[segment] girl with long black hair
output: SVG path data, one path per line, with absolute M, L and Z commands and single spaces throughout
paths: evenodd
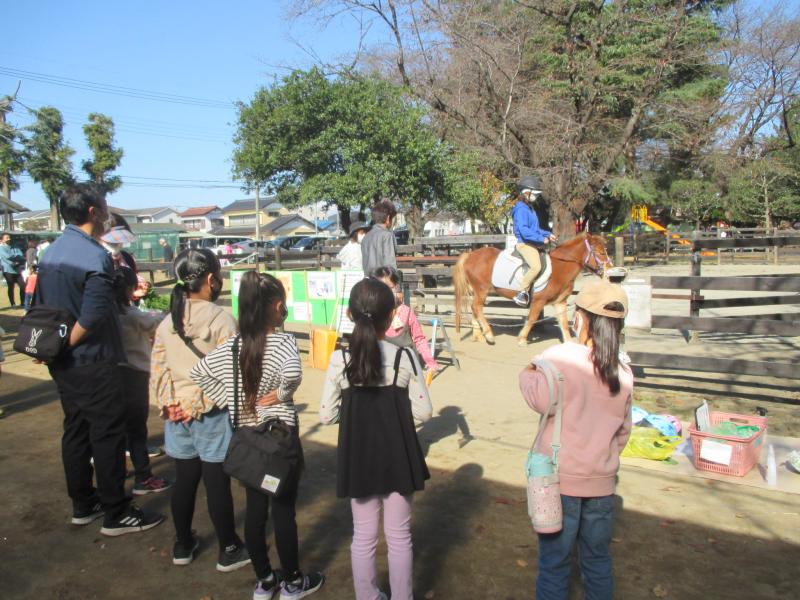
M 416 354 L 407 348 L 400 348 L 386 341 L 386 332 L 395 313 L 395 298 L 391 288 L 376 279 L 365 279 L 355 285 L 350 295 L 348 313 L 354 324 L 348 352 L 334 352 L 325 379 L 320 410 L 321 421 L 326 424 L 340 422 L 337 467 L 337 496 L 351 498 L 354 531 L 351 549 L 351 558 L 356 600 L 386 599 L 386 595 L 378 590 L 375 562 L 381 507 L 384 513 L 384 531 L 388 548 L 391 594 L 392 600 L 412 600 L 412 569 L 413 555 L 410 526 L 412 493 L 422 490 L 429 474 L 413 423 L 430 420 L 432 408 Z
M 558 459 L 561 498 L 563 510 L 563 529 L 555 534 L 539 534 L 539 571 L 536 583 L 536 600 L 564 600 L 568 598 L 573 549 L 578 546 L 578 557 L 587 598 L 606 600 L 613 598 L 612 562 L 609 549 L 612 537 L 615 487 L 620 455 L 630 435 L 633 376 L 630 367 L 620 361 L 620 337 L 629 302 L 621 286 L 604 281 L 595 281 L 585 285 L 576 298 L 576 312 L 573 328 L 577 339 L 547 349 L 540 357 L 551 362 L 563 375 L 563 396 L 561 442 Z M 524 399 L 533 410 L 542 413 L 548 408 L 549 392 L 544 374 L 532 364 L 520 373 L 519 382 Z M 549 448 L 553 437 L 554 418 L 546 420 L 540 448 Z
M 172 292 L 169 316 L 157 327 L 151 361 L 150 397 L 155 398 L 165 421 L 165 445 L 167 454 L 175 460 L 175 477 L 171 505 L 177 539 L 173 548 L 173 564 L 186 565 L 191 563 L 199 547 L 199 542 L 191 528 L 197 491 L 201 477 L 205 485 L 209 512 L 220 545 L 216 569 L 226 573 L 242 567 L 250 562 L 247 550 L 235 530 L 233 502 L 229 477 L 224 473 L 222 466 L 232 434 L 227 409 L 219 407 L 188 377 L 192 367 L 210 351 L 236 332 L 236 323 L 232 316 L 215 304 L 223 286 L 218 258 L 209 249 L 191 249 L 180 253 L 175 260 L 174 268 L 179 279 Z
M 293 397 L 302 380 L 302 368 L 294 335 L 277 331 L 287 316 L 286 293 L 281 282 L 271 275 L 250 271 L 242 277 L 239 292 L 239 335 L 231 337 L 196 364 L 191 373 L 192 379 L 220 406 L 232 407 L 236 388 L 240 389 L 235 426 L 256 426 L 270 419 L 278 419 L 292 429 L 292 456 L 298 456 L 287 488 L 279 495 L 272 498 L 272 516 L 277 550 L 282 569 L 281 582 L 271 567 L 266 540 L 266 523 L 269 515 L 270 497 L 260 490 L 246 487 L 247 504 L 245 526 L 245 539 L 257 578 L 253 600 L 271 600 L 279 589 L 283 600 L 305 597 L 321 588 L 325 577 L 320 573 L 303 574 L 299 568 L 298 539 L 295 508 L 300 474 L 303 466 L 298 417 Z M 234 359 L 239 363 L 239 378 L 234 376 Z

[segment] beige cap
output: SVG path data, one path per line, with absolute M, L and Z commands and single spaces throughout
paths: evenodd
M 597 280 L 589 283 L 584 286 L 576 297 L 576 305 L 588 312 L 595 314 L 613 318 L 623 318 L 627 315 L 628 307 L 628 299 L 626 294 L 622 287 L 618 284 L 613 284 L 605 280 Z M 623 307 L 623 311 L 609 310 L 603 307 L 614 302 L 619 302 Z

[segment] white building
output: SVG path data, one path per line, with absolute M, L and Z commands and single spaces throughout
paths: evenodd
M 124 218 L 130 223 L 164 223 L 181 224 L 181 218 L 178 212 L 174 209 L 170 207 L 159 207 L 135 209 L 127 209 L 117 208 L 109 206 L 109 211 L 117 213 Z
M 200 207 L 191 208 L 179 214 L 182 224 L 187 231 L 208 233 L 215 228 L 224 226 L 224 216 L 222 210 L 217 206 Z
M 462 235 L 479 234 L 484 232 L 485 228 L 481 220 L 475 220 L 473 229 L 473 222 L 460 216 L 444 213 L 440 213 L 432 220 L 426 222 L 423 229 L 425 237 L 436 237 Z

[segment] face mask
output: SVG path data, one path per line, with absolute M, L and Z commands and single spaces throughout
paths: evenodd
M 581 313 L 576 313 L 572 326 L 572 331 L 576 338 L 580 340 L 580 335 L 583 325 L 583 319 Z
M 365 236 L 365 234 L 363 233 L 359 233 L 358 235 L 357 233 L 357 238 L 356 238 L 358 243 L 361 243 Z
M 283 301 L 282 303 L 281 301 L 280 311 L 279 309 L 280 322 L 283 323 L 286 319 L 288 316 L 288 309 Z
M 102 241 L 103 247 L 115 257 L 119 255 L 121 251 L 122 245 L 120 244 L 115 244 L 109 243 Z

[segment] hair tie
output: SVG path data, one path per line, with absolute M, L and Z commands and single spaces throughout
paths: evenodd
M 185 286 L 185 282 L 183 280 L 179 279 L 176 281 L 176 285 L 180 285 Z
M 372 315 L 371 313 L 367 311 L 363 311 L 364 316 L 365 316 L 370 319 L 372 319 Z

